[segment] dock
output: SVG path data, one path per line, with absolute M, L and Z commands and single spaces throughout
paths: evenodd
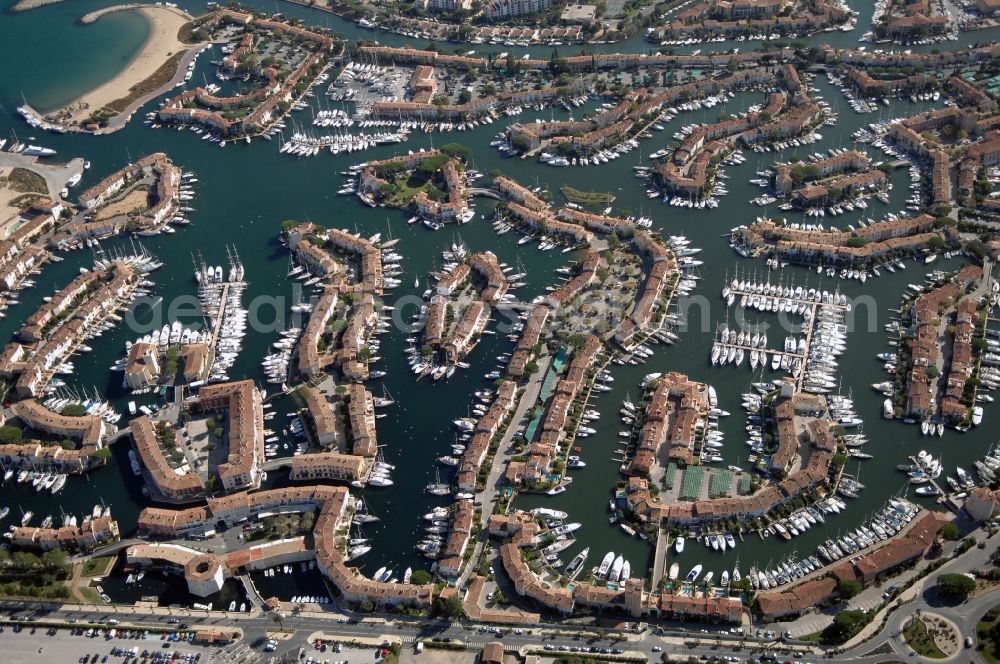
M 235 252 L 230 252 L 228 257 L 229 268 L 223 273 L 221 266 L 217 266 L 214 273 L 219 277 L 213 277 L 213 268 L 208 266 L 199 258 L 195 260 L 195 272 L 200 276 L 198 294 L 210 334 L 207 343 L 209 355 L 201 378 L 206 378 L 213 374 L 219 364 L 223 364 L 223 370 L 228 369 L 234 360 L 220 357 L 219 345 L 222 339 L 221 333 L 231 313 L 229 300 L 235 289 L 240 295 L 248 284 L 244 279 L 243 266 Z M 239 317 L 242 308 L 237 295 L 237 302 L 234 306 Z
M 211 337 L 209 343 L 209 351 L 212 357 L 215 357 L 219 335 L 224 317 L 225 310 L 230 284 L 227 282 L 222 284 L 221 303 L 218 313 L 214 316 L 209 316 L 212 323 Z
M 936 499 L 939 504 L 945 504 L 947 499 L 948 491 L 944 490 L 938 482 L 932 477 L 928 476 L 930 481 L 927 483 L 934 487 L 938 492 Z M 920 465 L 915 455 L 911 455 L 907 457 L 910 462 L 918 466 Z
M 789 351 L 779 350 L 746 344 L 716 342 L 727 352 L 732 348 L 744 351 L 747 355 L 752 351 L 767 353 L 768 359 L 775 355 L 789 358 L 789 364 L 799 359 L 799 369 L 793 372 L 789 366 L 789 371 L 795 380 L 797 392 L 802 390 L 808 366 L 808 359 L 817 320 L 817 314 L 821 307 L 844 312 L 848 311 L 851 306 L 831 301 L 792 295 L 768 294 L 767 287 L 790 288 L 790 286 L 781 286 L 768 283 L 763 293 L 751 289 L 743 290 L 727 286 L 728 294 L 734 298 L 734 305 L 746 309 L 757 310 L 746 305 L 755 297 L 787 305 L 785 311 L 769 309 L 761 310 L 760 313 L 785 314 L 804 317 L 803 328 L 805 339 L 803 350 Z M 789 304 L 795 309 L 795 314 L 787 310 Z

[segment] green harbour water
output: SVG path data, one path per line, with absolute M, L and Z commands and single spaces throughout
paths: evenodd
M 736 309 L 727 312 L 719 291 L 734 271 L 772 281 L 845 292 L 858 300 L 846 352 L 839 361 L 843 392 L 852 391 L 875 460 L 860 462 L 860 477 L 867 489 L 840 515 L 788 542 L 750 538 L 722 556 L 692 542 L 679 561 L 684 572 L 699 561 L 718 575 L 738 562 L 742 571 L 794 554 L 811 555 L 818 543 L 861 524 L 892 495 L 906 490 L 906 477 L 894 467 L 922 448 L 944 459 L 946 474 L 970 465 L 997 440 L 991 429 L 1000 409 L 987 404 L 984 425 L 963 435 L 949 429 L 942 438 L 922 438 L 917 427 L 881 419 L 881 398 L 869 385 L 887 378 L 874 354 L 887 349 L 884 328 L 908 283 L 919 283 L 930 267 L 910 261 L 906 270 L 862 283 L 822 277 L 812 271 L 791 267 L 769 273 L 763 262 L 742 259 L 727 246 L 728 229 L 764 214 L 785 214 L 747 203 L 761 191 L 747 181 L 774 160 L 852 145 L 851 132 L 868 123 L 932 108 L 934 104 L 897 101 L 880 113 L 855 114 L 838 90 L 817 75 L 814 85 L 841 116 L 836 127 L 821 127 L 822 143 L 766 156 L 746 151 L 747 163 L 726 168 L 729 193 L 715 210 L 687 210 L 649 200 L 631 168 L 664 146 L 681 125 L 711 121 L 764 100 L 764 92 L 739 93 L 724 106 L 682 114 L 627 156 L 597 167 L 552 168 L 529 160 L 506 160 L 488 143 L 509 122 L 570 115 L 561 109 L 501 120 L 471 131 L 429 135 L 414 131 L 407 142 L 352 154 L 301 159 L 278 154 L 278 141 L 231 144 L 224 150 L 190 132 L 148 128 L 140 120 L 157 102 L 141 110 L 124 130 L 105 136 L 43 134 L 22 122 L 14 110 L 24 100 L 41 111 L 59 107 L 123 68 L 148 35 L 148 25 L 133 12 L 113 13 L 87 27 L 73 24 L 80 15 L 111 3 L 74 0 L 23 13 L 0 15 L 0 42 L 15 64 L 0 81 L 0 137 L 13 135 L 59 150 L 57 160 L 80 156 L 93 162 L 77 191 L 139 156 L 158 150 L 198 177 L 191 227 L 140 241 L 166 265 L 150 277 L 166 306 L 196 294 L 191 253 L 199 251 L 210 265 L 226 265 L 226 246 L 237 249 L 250 283 L 244 298 L 267 324 L 276 309 L 267 298 L 281 297 L 283 324 L 248 334 L 230 377 L 263 380 L 259 362 L 281 329 L 288 326 L 293 285 L 286 277 L 288 251 L 277 241 L 281 221 L 290 218 L 400 238 L 395 250 L 404 256 L 402 286 L 383 298 L 408 322 L 431 269 L 442 263 L 440 252 L 460 235 L 472 251 L 492 250 L 507 264 L 524 263 L 530 285 L 517 294 L 526 302 L 541 293 L 570 256 L 517 244 L 517 234 L 495 235 L 487 220 L 493 203 L 479 198 L 474 222 L 437 233 L 406 224 L 407 213 L 362 205 L 355 197 L 337 196 L 342 170 L 357 162 L 454 141 L 470 146 L 475 167 L 487 173 L 496 168 L 530 186 L 541 184 L 557 194 L 560 185 L 615 193 L 614 211 L 650 215 L 664 235 L 685 235 L 702 250 L 699 284 L 687 327 L 675 347 L 655 346 L 655 357 L 641 366 L 611 366 L 615 388 L 590 402 L 602 415 L 595 435 L 577 442 L 588 467 L 571 472 L 575 482 L 561 496 L 522 496 L 517 507 L 547 506 L 565 510 L 584 526 L 575 533 L 578 543 L 560 555 L 567 561 L 584 546 L 591 546 L 590 565 L 610 549 L 629 558 L 635 577 L 653 563 L 650 545 L 608 524 L 607 503 L 620 476 L 611 454 L 619 445 L 617 412 L 625 396 L 639 397 L 638 380 L 652 371 L 679 371 L 718 388 L 720 407 L 733 413 L 723 420 L 725 463 L 747 467 L 740 396 L 756 378 L 747 366 L 712 368 L 709 358 L 715 325 L 735 321 Z M 485 337 L 469 357 L 472 367 L 441 383 L 415 382 L 403 355 L 405 332 L 395 326 L 382 340 L 380 368 L 389 374 L 368 384 L 374 394 L 387 389 L 397 402 L 376 425 L 387 462 L 395 464 L 394 487 L 364 491 L 365 501 L 383 520 L 364 530 L 375 548 L 358 562 L 366 570 L 429 566 L 413 548 L 422 533 L 421 515 L 444 500 L 421 493 L 434 474 L 436 457 L 447 453 L 453 438 L 452 419 L 467 415 L 472 392 L 487 386 L 482 374 L 495 368 L 495 357 L 513 348 L 504 332 Z M 149 504 L 128 465 L 126 440 L 114 445 L 114 463 L 85 477 L 72 477 L 58 496 L 41 495 L 22 485 L 0 486 L 0 502 L 13 508 L 8 525 L 22 507 L 38 515 L 87 512 L 101 499 L 111 506 L 125 537 L 134 531 L 139 508 Z M 174 320 L 168 311 L 157 311 L 149 329 L 118 328 L 89 343 L 95 352 L 75 357 L 76 372 L 66 382 L 111 397 L 122 413 L 129 399 L 108 367 L 123 355 L 124 343 Z M 0 322 L 0 337 L 5 343 L 43 300 L 94 261 L 91 249 L 65 254 L 65 262 L 50 264 Z M 330 14 L 283 2 L 276 10 L 334 29 L 350 39 L 377 39 L 383 44 L 424 46 L 427 42 L 361 29 Z M 868 210 L 821 220 L 840 227 L 904 208 L 910 181 L 904 169 L 894 172 L 891 206 L 872 201 Z M 256 579 L 264 596 L 306 594 L 321 581 L 316 573 Z M 855 0 L 851 4 L 862 11 L 859 29 L 825 34 L 802 41 L 855 47 L 872 10 Z M 107 585 L 116 599 L 161 593 L 161 580 L 152 575 L 137 586 Z M 957 48 L 997 38 L 997 31 L 969 34 L 941 48 Z M 626 43 L 599 46 L 604 51 L 647 51 L 651 45 L 635 37 Z M 465 45 L 464 49 L 528 52 L 545 58 L 552 49 Z M 216 50 L 201 54 L 194 79 L 211 76 Z M 777 315 L 747 315 L 772 326 L 771 347 L 783 336 Z M 297 125 L 309 126 L 310 110 L 292 114 Z M 178 315 L 186 322 L 199 318 L 189 303 Z M 130 244 L 126 238 L 103 243 L 107 252 Z M 934 269 L 960 266 L 961 259 L 935 262 Z M 706 44 L 678 49 L 722 49 L 731 44 Z M 295 407 L 288 398 L 275 400 L 279 412 Z M 181 2 L 181 7 L 200 14 L 205 5 Z M 276 11 L 274 2 L 252 2 L 265 11 Z M 591 47 L 566 46 L 559 51 L 573 54 Z M 876 149 L 861 145 L 876 159 L 884 158 Z M 284 412 L 270 423 L 280 430 Z M 236 598 L 227 586 L 222 602 Z M 286 481 L 270 476 L 268 485 Z

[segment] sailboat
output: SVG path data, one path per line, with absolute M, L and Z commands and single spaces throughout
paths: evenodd
M 448 495 L 451 490 L 449 484 L 441 481 L 439 470 L 435 467 L 435 478 L 434 482 L 427 485 L 425 490 L 428 494 L 441 496 Z

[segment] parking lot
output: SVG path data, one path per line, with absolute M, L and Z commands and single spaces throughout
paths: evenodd
M 12 663 L 48 661 L 63 663 L 78 662 L 117 664 L 125 663 L 134 664 L 164 662 L 172 658 L 176 662 L 187 662 L 195 664 L 206 658 L 213 648 L 190 643 L 177 635 L 173 640 L 167 635 L 156 634 L 130 633 L 124 638 L 117 629 L 113 638 L 109 638 L 110 630 L 96 630 L 90 627 L 82 627 L 72 631 L 14 626 L 1 628 L 4 650 L 3 661 Z

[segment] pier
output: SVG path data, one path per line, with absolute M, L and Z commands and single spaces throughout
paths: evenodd
M 768 313 L 785 314 L 803 316 L 802 331 L 806 337 L 802 352 L 797 349 L 793 351 L 778 350 L 744 343 L 716 342 L 722 349 L 723 354 L 732 349 L 741 350 L 748 354 L 753 351 L 764 352 L 767 356 L 760 366 L 764 367 L 768 359 L 776 354 L 789 359 L 787 371 L 794 377 L 797 391 L 802 391 L 808 367 L 808 359 L 816 327 L 817 315 L 821 307 L 841 312 L 847 312 L 851 305 L 837 302 L 839 293 L 830 294 L 824 291 L 815 291 L 815 298 L 802 297 L 809 291 L 800 288 L 801 295 L 786 295 L 781 292 L 792 287 L 767 283 L 758 293 L 754 287 L 762 285 L 750 283 L 751 287 L 744 290 L 727 286 L 724 295 L 733 298 L 733 303 L 742 308 Z M 754 297 L 764 302 L 764 306 L 759 308 L 751 305 Z M 797 370 L 793 370 L 793 364 L 797 359 L 800 363 Z M 717 364 L 722 365 L 727 364 L 724 355 Z
M 211 266 L 206 264 L 200 255 L 195 259 L 195 274 L 199 284 L 198 292 L 202 305 L 202 311 L 207 321 L 210 332 L 207 344 L 209 353 L 201 378 L 217 378 L 225 376 L 225 372 L 233 363 L 237 354 L 241 348 L 244 334 L 246 312 L 239 299 L 247 284 L 244 280 L 244 268 L 235 249 L 227 249 L 228 271 L 224 273 L 221 266 Z M 222 335 L 228 324 L 238 331 L 234 336 L 227 337 Z M 224 339 L 229 339 L 230 343 L 223 344 Z M 229 298 L 236 298 L 232 303 Z
M 960 511 L 961 506 L 954 502 L 949 494 L 950 492 L 945 490 L 934 478 L 928 475 L 928 484 L 934 487 L 938 492 L 935 497 L 936 502 L 957 513 Z M 910 455 L 906 458 L 915 466 L 924 467 L 920 463 L 915 455 Z
M 214 317 L 210 316 L 212 322 L 211 329 L 212 327 L 209 345 L 209 352 L 213 358 L 216 353 L 219 336 L 221 329 L 225 311 L 227 299 L 229 292 L 230 285 L 228 282 L 222 284 L 221 300 L 218 312 Z

